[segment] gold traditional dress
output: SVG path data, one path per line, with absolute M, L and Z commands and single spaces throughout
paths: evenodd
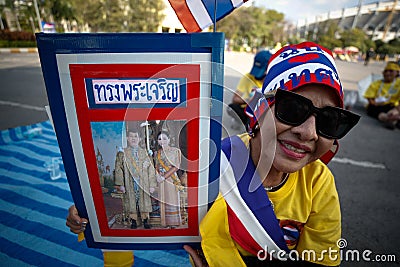
M 160 199 L 162 211 L 162 215 L 161 222 L 163 226 L 177 226 L 181 225 L 180 204 L 180 197 L 179 193 L 183 188 L 177 175 L 175 171 L 171 176 L 167 178 L 162 182 L 160 184 L 160 192 L 161 196 Z M 181 160 L 181 151 L 177 148 L 173 147 L 169 147 L 166 149 L 159 149 L 155 156 L 155 163 L 157 172 L 161 175 L 163 175 L 167 172 L 174 167 L 179 168 Z

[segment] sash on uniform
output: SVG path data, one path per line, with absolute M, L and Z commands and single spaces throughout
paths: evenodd
M 247 148 L 239 136 L 234 136 L 229 138 L 224 139 L 222 143 L 222 150 L 229 162 L 229 167 L 224 170 L 221 167 L 221 172 L 225 171 L 234 173 L 221 176 L 220 186 L 222 194 L 227 204 L 229 230 L 232 237 L 242 248 L 256 256 L 262 250 L 267 253 L 282 251 L 289 251 L 284 239 L 284 236 L 274 212 L 272 204 L 263 186 Z M 255 181 L 260 184 L 255 190 L 250 190 L 250 186 Z M 275 254 L 271 253 L 272 257 Z

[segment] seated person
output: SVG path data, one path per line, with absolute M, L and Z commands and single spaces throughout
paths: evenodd
M 229 105 L 228 114 L 234 117 L 238 116 L 243 124 L 247 126 L 247 121 L 248 119 L 244 111 L 248 100 L 253 96 L 252 91 L 256 88 L 261 88 L 264 80 L 269 60 L 272 54 L 268 51 L 259 51 L 255 56 L 253 65 L 251 71 L 243 76 L 239 82 L 236 90 L 232 99 L 232 103 Z M 231 112 L 234 111 L 234 113 Z
M 388 112 L 394 108 L 399 105 L 400 95 L 400 80 L 397 76 L 400 69 L 399 65 L 395 62 L 388 62 L 383 72 L 383 79 L 372 82 L 364 94 L 364 96 L 368 101 L 367 110 L 367 114 L 372 117 L 376 118 L 385 123 L 385 126 L 393 129 L 397 119 L 392 119 L 393 110 L 389 115 Z

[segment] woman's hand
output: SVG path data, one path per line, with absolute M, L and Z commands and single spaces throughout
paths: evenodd
M 195 266 L 196 267 L 208 267 L 208 264 L 201 250 L 196 250 L 191 247 L 187 245 L 184 245 L 183 247 L 188 253 L 190 255 Z
M 67 225 L 70 229 L 70 231 L 76 234 L 78 234 L 85 231 L 88 220 L 80 217 L 76 208 L 75 205 L 73 205 L 69 208 L 68 215 L 66 221 L 66 227 Z

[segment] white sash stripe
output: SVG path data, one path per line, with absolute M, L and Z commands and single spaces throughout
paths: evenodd
M 203 29 L 213 24 L 213 20 L 212 19 L 209 15 L 202 1 L 200 0 L 186 0 L 188 7 L 190 10 L 197 23 L 198 23 L 200 28 Z
M 240 6 L 244 3 L 243 0 L 231 0 L 231 2 L 234 8 L 235 7 L 236 8 Z
M 221 153 L 220 191 L 229 206 L 235 213 L 238 218 L 241 222 L 246 228 L 249 233 L 259 245 L 263 249 L 268 249 L 267 252 L 273 250 L 276 252 L 281 251 L 281 250 L 275 243 L 266 231 L 265 231 L 252 212 L 241 197 L 235 179 L 233 170 L 225 154 Z

